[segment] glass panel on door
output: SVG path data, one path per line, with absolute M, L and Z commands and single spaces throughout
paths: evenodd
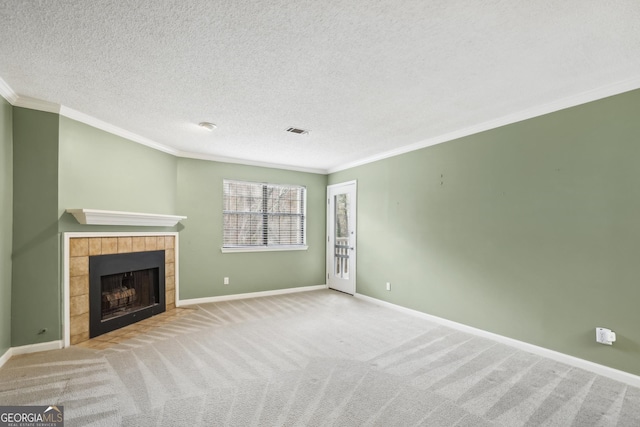
M 349 238 L 349 193 L 337 194 L 334 199 L 335 213 L 334 266 L 334 274 L 338 277 L 344 279 L 349 279 L 349 251 L 350 247 Z

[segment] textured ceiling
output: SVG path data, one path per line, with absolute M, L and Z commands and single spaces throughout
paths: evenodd
M 222 157 L 323 171 L 336 169 L 455 132 L 602 88 L 631 81 L 634 86 L 640 75 L 640 1 L 636 0 L 486 0 L 290 1 L 122 0 L 0 0 L 0 76 L 15 94 L 62 105 L 155 142 L 185 156 Z M 284 132 L 290 125 L 312 131 L 305 137 Z M 198 121 L 214 121 L 219 127 L 210 133 L 197 126 Z

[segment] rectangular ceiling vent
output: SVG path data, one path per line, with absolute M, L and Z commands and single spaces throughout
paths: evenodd
M 305 135 L 309 133 L 309 132 L 310 131 L 301 129 L 299 128 L 291 127 L 285 130 L 288 132 L 303 135 Z

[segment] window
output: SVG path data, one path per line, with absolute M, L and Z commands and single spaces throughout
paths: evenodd
M 223 180 L 223 252 L 229 252 L 247 250 L 283 250 L 306 249 L 306 190 L 305 186 L 289 185 L 284 185 L 228 180 Z

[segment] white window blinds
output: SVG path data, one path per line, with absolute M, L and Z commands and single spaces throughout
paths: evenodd
M 302 186 L 273 184 L 228 180 L 223 180 L 223 247 L 227 248 L 242 247 L 259 247 L 300 246 L 305 245 L 306 223 L 306 188 Z

